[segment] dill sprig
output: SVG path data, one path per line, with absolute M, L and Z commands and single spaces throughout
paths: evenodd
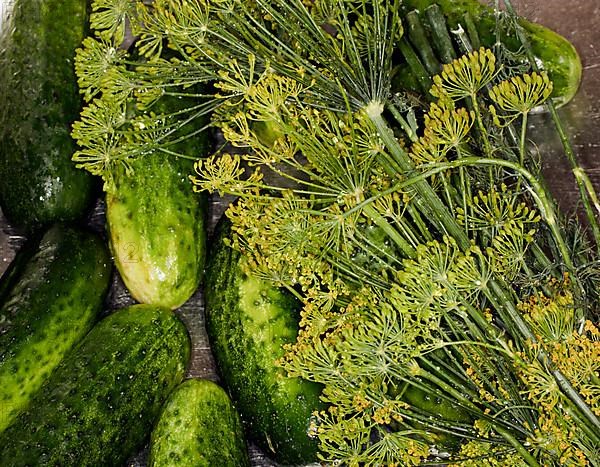
M 546 75 L 533 71 L 518 75 L 489 49 L 475 50 L 443 66 L 440 74 L 430 78 L 435 102 L 416 111 L 391 88 L 395 45 L 402 41 L 402 21 L 396 1 L 335 0 L 215 1 L 159 0 L 150 3 L 96 2 L 95 39 L 87 40 L 78 56 L 77 69 L 86 99 L 91 101 L 73 131 L 82 148 L 76 156 L 82 166 L 109 179 L 114 166 L 154 150 L 172 154 L 169 148 L 183 129 L 208 112 L 232 148 L 196 163 L 195 188 L 240 197 L 226 212 L 233 224 L 232 246 L 245 252 L 249 271 L 288 289 L 303 302 L 298 338 L 279 363 L 291 374 L 322 383 L 329 410 L 316 414 L 309 434 L 319 437 L 322 461 L 347 465 L 415 465 L 438 457 L 453 465 L 600 465 L 599 379 L 598 374 L 599 330 L 588 318 L 595 296 L 590 290 L 598 262 L 588 244 L 569 234 L 541 178 L 527 142 L 527 114 L 549 97 L 552 86 Z M 193 89 L 209 82 L 208 101 L 167 116 L 151 111 L 163 95 L 207 98 Z M 118 49 L 124 16 L 139 37 L 128 52 Z M 512 126 L 521 123 L 520 134 Z

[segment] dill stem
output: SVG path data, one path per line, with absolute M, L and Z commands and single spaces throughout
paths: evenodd
M 534 467 L 542 467 L 537 461 L 517 439 L 507 430 L 499 426 L 496 426 L 495 429 L 510 445 L 514 447 L 519 454 L 528 465 Z
M 466 325 L 471 335 L 467 334 L 460 322 L 455 324 L 451 318 L 446 319 L 447 324 L 454 335 L 458 336 L 457 344 L 463 341 L 474 348 L 471 351 L 458 346 L 457 350 L 465 362 L 473 368 L 486 389 L 494 394 L 498 400 L 502 400 L 506 397 L 497 391 L 494 383 L 490 381 L 484 362 L 489 362 L 489 354 L 479 352 L 478 348 L 495 349 L 496 345 L 487 343 L 491 340 L 500 344 L 502 349 L 499 353 L 507 355 L 509 359 L 513 358 L 512 351 L 508 349 L 507 343 L 498 337 L 498 332 L 491 323 L 487 323 L 480 329 L 466 316 L 461 319 Z M 514 400 L 520 400 L 519 392 L 510 376 L 512 371 L 505 363 L 504 358 L 498 358 L 493 362 L 494 375 L 505 375 L 502 379 L 498 376 L 498 380 L 502 380 L 504 388 L 513 395 Z M 502 422 L 516 432 L 522 432 L 527 435 L 520 421 L 529 419 L 529 425 L 533 426 L 537 420 L 531 420 L 528 412 L 521 412 L 518 417 L 511 411 L 511 416 L 509 420 L 505 419 Z M 487 408 L 494 410 L 493 404 L 480 399 L 479 393 L 475 399 Z M 478 309 L 468 304 L 466 308 L 472 308 L 475 314 L 480 313 Z M 452 342 L 453 339 L 441 332 L 446 341 Z M 476 339 L 469 344 L 469 339 Z M 478 357 L 474 357 L 473 350 Z
M 433 240 L 433 236 L 422 218 L 422 217 L 418 210 L 414 208 L 414 207 L 410 201 L 407 206 L 407 210 L 413 221 L 418 230 L 421 237 L 427 241 Z
M 521 133 L 519 141 L 519 161 L 520 165 L 524 167 L 526 147 L 527 124 L 528 120 L 528 112 L 524 112 L 522 117 L 521 128 Z
M 399 415 L 404 419 L 428 428 L 438 433 L 445 433 L 454 436 L 458 436 L 464 439 L 476 440 L 480 437 L 473 433 L 473 428 L 464 424 L 459 424 L 459 422 L 452 422 L 444 419 L 424 415 L 415 411 L 413 407 L 409 408 L 404 408 L 394 407 L 393 411 Z M 384 407 L 381 403 L 368 396 L 367 397 L 369 400 L 379 407 Z M 424 387 L 417 385 L 414 386 L 422 389 Z M 421 463 L 418 465 L 429 465 L 425 463 Z
M 580 193 L 580 197 L 596 244 L 596 252 L 600 255 L 600 225 L 591 203 L 593 202 L 597 210 L 600 205 L 597 201 L 598 197 L 589 178 L 580 164 L 570 141 L 564 129 L 556 108 L 551 98 L 546 103 L 558 134 L 566 156 L 570 164 Z M 539 69 L 528 38 L 525 32 L 519 23 L 515 21 L 516 32 L 519 39 L 522 44 L 531 66 L 534 71 L 539 71 Z M 511 15 L 516 16 L 511 0 L 504 0 L 507 10 Z
M 434 52 L 426 35 L 424 27 L 420 19 L 419 14 L 415 9 L 406 14 L 405 18 L 408 26 L 408 36 L 421 58 L 421 60 L 427 71 L 431 75 L 435 75 L 441 71 L 441 65 Z
M 470 399 L 462 392 L 458 390 L 439 377 L 428 371 L 421 370 L 418 375 L 439 387 L 442 391 L 458 401 L 459 404 L 471 412 L 483 416 L 481 409 Z M 465 390 L 466 388 L 461 387 L 461 390 Z
M 398 232 L 382 215 L 373 208 L 372 204 L 366 204 L 363 209 L 366 215 L 375 222 L 375 224 L 381 228 L 389 236 L 391 240 L 395 242 L 401 250 L 404 255 L 409 258 L 413 258 L 417 255 L 414 249 Z
M 475 112 L 477 127 L 481 138 L 482 138 L 484 146 L 484 152 L 487 157 L 492 157 L 492 147 L 488 137 L 487 132 L 485 126 L 483 122 L 481 111 L 477 97 L 476 93 L 474 93 L 470 96 L 470 100 L 472 104 L 473 110 Z
M 576 412 L 569 406 L 563 406 L 563 408 L 568 415 L 574 419 L 577 423 L 577 425 L 590 439 L 593 442 L 597 445 L 600 445 L 600 432 L 589 427 L 585 421 L 581 420 L 580 415 Z
M 531 246 L 532 251 L 535 258 L 545 270 L 552 271 L 555 278 L 560 278 L 560 274 L 556 270 L 556 265 L 550 260 L 546 254 L 537 243 L 532 243 Z
M 454 216 L 447 210 L 438 196 L 433 190 L 426 180 L 421 180 L 415 183 L 414 187 L 418 194 L 424 198 L 426 204 L 447 232 L 455 239 L 462 250 L 466 250 L 469 246 L 469 240 L 466 234 L 458 224 Z M 402 148 L 389 127 L 383 118 L 382 113 L 383 108 L 375 103 L 371 103 L 366 108 L 366 112 L 368 116 L 374 124 L 378 132 L 386 147 L 390 152 L 401 170 L 400 174 L 404 176 L 410 176 L 414 171 L 414 167 L 408 155 Z
M 533 344 L 537 343 L 537 339 L 515 306 L 512 300 L 507 294 L 504 287 L 496 280 L 492 279 L 489 283 L 489 289 L 486 295 L 506 323 L 512 323 L 519 332 L 513 334 L 522 336 L 524 341 L 529 341 Z M 549 368 L 552 375 L 563 393 L 575 406 L 578 411 L 598 430 L 600 430 L 600 421 L 591 409 L 560 370 L 556 369 L 554 364 L 551 359 L 545 351 L 542 350 L 537 353 L 536 357 L 545 368 Z
M 442 183 L 446 200 L 446 204 L 450 210 L 454 211 L 455 209 L 453 200 L 449 190 L 450 184 L 446 175 L 446 174 L 442 173 L 440 174 L 442 181 Z
M 400 51 L 409 67 L 415 76 L 425 96 L 430 96 L 429 91 L 433 85 L 433 81 L 424 66 L 419 59 L 414 50 L 407 40 L 403 38 L 399 42 L 398 46 Z
M 394 118 L 399 124 L 402 129 L 408 137 L 413 143 L 417 141 L 418 137 L 413 129 L 400 112 L 396 107 L 396 106 L 391 103 L 387 107 L 390 112 Z
M 436 375 L 440 375 L 443 379 L 452 385 L 459 387 L 462 392 L 466 394 L 473 400 L 480 404 L 485 404 L 480 398 L 478 393 L 465 385 L 465 381 L 449 373 L 446 369 L 442 370 L 441 366 L 439 364 L 436 366 L 425 358 L 421 358 L 421 363 L 432 375 L 434 371 Z M 482 410 L 478 410 L 479 414 Z

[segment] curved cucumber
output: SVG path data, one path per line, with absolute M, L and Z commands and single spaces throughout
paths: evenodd
M 0 465 L 24 466 L 28 465 L 71 466 L 120 466 L 139 449 L 149 434 L 163 403 L 170 393 L 182 380 L 190 354 L 190 340 L 183 323 L 168 309 L 146 305 L 135 305 L 115 312 L 99 322 L 57 368 L 32 401 L 30 405 L 0 437 Z
M 165 405 L 155 428 L 152 433 L 149 462 L 149 467 L 170 467 L 174 465 L 181 467 L 212 467 L 218 465 L 222 467 L 246 467 L 250 466 L 241 420 L 228 395 L 220 386 L 208 380 L 198 379 L 189 379 L 180 385 L 171 395 Z
M 227 246 L 225 242 L 231 232 L 228 220 L 224 217 L 219 224 L 208 260 L 205 290 L 207 329 L 213 352 L 223 381 L 239 411 L 248 433 L 266 452 L 279 462 L 286 464 L 296 464 L 316 461 L 317 440 L 307 436 L 312 414 L 315 410 L 323 410 L 324 406 L 320 399 L 321 386 L 298 378 L 289 378 L 274 362 L 284 354 L 283 345 L 295 341 L 298 330 L 299 304 L 292 296 L 259 279 L 245 275 L 242 268 L 243 259 L 240 254 Z
M 86 32 L 87 14 L 87 0 L 14 0 L 9 2 L 11 11 L 0 36 L 0 181 L 0 202 L 4 213 L 11 222 L 29 231 L 53 222 L 73 220 L 82 216 L 91 203 L 93 191 L 93 179 L 89 173 L 77 169 L 71 159 L 76 147 L 70 135 L 70 125 L 79 115 L 80 101 L 72 59 Z
M 107 207 L 106 212 L 111 247 L 116 265 L 126 286 L 133 297 L 140 302 L 175 308 L 180 306 L 192 296 L 201 281 L 205 265 L 207 200 L 204 194 L 195 193 L 188 177 L 193 171 L 193 161 L 160 153 L 153 153 L 131 162 L 133 173 L 129 174 L 122 172 L 115 174 L 115 188 L 106 194 Z M 206 152 L 208 143 L 206 133 L 183 140 L 177 149 L 181 152 L 200 156 Z M 171 101 L 160 102 L 160 109 L 174 111 L 175 105 Z
M 553 31 L 541 25 L 528 21 L 524 18 L 520 18 L 520 24 L 526 32 L 535 56 L 539 66 L 547 72 L 554 85 L 552 96 L 557 105 L 562 105 L 570 101 L 578 90 L 581 81 L 582 71 L 582 64 L 579 56 L 573 45 L 565 38 Z M 476 0 L 405 0 L 401 3 L 406 11 L 415 9 L 423 12 L 433 4 L 437 4 L 446 18 L 450 29 L 456 29 L 460 23 L 466 30 L 465 13 L 470 16 L 477 32 L 481 45 L 489 48 L 493 46 L 496 41 L 495 29 L 496 21 L 494 10 Z M 500 39 L 511 51 L 517 51 L 521 45 L 516 36 L 505 36 Z
M 85 335 L 91 328 L 101 308 L 110 280 L 110 258 L 105 244 L 94 234 L 58 225 L 50 229 L 38 243 L 18 253 L 14 261 L 19 266 L 11 269 L 12 273 L 2 277 L 1 283 L 10 282 L 0 305 L 0 433 L 4 430 L 27 405 L 46 379 L 65 356 Z

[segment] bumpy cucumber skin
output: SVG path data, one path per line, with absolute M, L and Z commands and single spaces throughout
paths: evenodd
M 208 258 L 205 290 L 207 330 L 217 365 L 223 382 L 239 411 L 249 436 L 269 455 L 282 464 L 298 464 L 316 461 L 318 442 L 307 435 L 313 411 L 325 409 L 323 403 L 319 399 L 322 386 L 296 378 L 288 378 L 275 362 L 284 352 L 281 346 L 295 341 L 298 329 L 298 302 L 291 296 L 258 279 L 245 275 L 242 270 L 240 254 L 223 243 L 230 233 L 230 224 L 224 217 L 218 225 Z
M 582 62 L 574 46 L 566 39 L 548 28 L 521 18 L 520 23 L 527 33 L 534 54 L 542 68 L 547 72 L 554 85 L 552 96 L 556 105 L 564 105 L 574 97 L 580 85 L 582 73 Z M 402 0 L 403 8 L 407 11 L 416 9 L 422 12 L 433 3 L 438 4 L 447 19 L 449 25 L 452 29 L 456 29 L 459 23 L 464 25 L 464 14 L 468 12 L 473 19 L 482 45 L 486 47 L 492 47 L 496 41 L 494 30 L 496 20 L 492 9 L 476 0 Z M 516 37 L 505 37 L 501 40 L 510 49 L 515 51 L 519 49 L 520 43 Z
M 72 59 L 86 32 L 87 14 L 87 0 L 12 0 L 12 19 L 4 25 L 0 38 L 0 181 L 0 202 L 3 212 L 12 224 L 29 231 L 57 221 L 70 221 L 80 218 L 91 204 L 94 190 L 93 177 L 87 172 L 77 169 L 71 159 L 76 147 L 70 136 L 70 125 L 79 116 L 80 102 Z
M 202 279 L 205 265 L 206 251 L 206 230 L 207 198 L 205 193 L 195 193 L 189 175 L 194 172 L 192 160 L 173 156 L 162 152 L 154 152 L 131 162 L 133 174 L 117 173 L 115 177 L 115 187 L 106 194 L 107 206 L 106 212 L 111 247 L 117 267 L 125 284 L 132 295 L 139 302 L 164 306 L 174 309 L 186 302 L 196 290 Z M 208 153 L 209 137 L 206 131 L 195 134 L 206 122 L 204 118 L 196 118 L 173 133 L 172 140 L 181 139 L 169 148 L 174 151 L 192 157 L 198 158 Z M 167 115 L 198 104 L 194 99 L 163 96 L 148 110 L 159 116 Z
M 131 176 L 123 174 L 115 178 L 115 190 L 106 194 L 107 207 L 106 212 L 111 247 L 117 268 L 131 295 L 139 302 L 164 306 L 174 309 L 186 302 L 195 291 L 202 279 L 205 264 L 206 240 L 206 220 L 207 204 L 205 194 L 194 193 L 188 177 L 193 171 L 193 163 L 188 160 L 171 157 L 164 154 L 154 153 L 132 162 L 134 172 Z
M 189 379 L 174 390 L 165 405 L 155 428 L 152 433 L 150 446 L 149 467 L 170 467 L 174 465 L 181 467 L 246 467 L 250 466 L 241 420 L 228 395 L 221 387 L 212 381 L 201 379 Z
M 168 308 L 145 305 L 134 305 L 115 312 L 99 322 L 55 370 L 39 392 L 35 396 L 30 405 L 0 437 L 0 465 L 23 466 L 41 465 L 66 467 L 101 466 L 120 466 L 142 446 L 159 414 L 161 406 L 171 391 L 182 381 L 190 355 L 190 341 L 184 324 Z
M 109 285 L 111 264 L 108 250 L 103 241 L 94 234 L 77 229 L 57 225 L 48 230 L 36 246 L 18 253 L 15 262 L 27 261 L 2 280 L 11 282 L 0 305 L 0 430 L 1 433 L 29 403 L 33 396 L 65 356 L 85 335 L 92 327 L 102 306 Z

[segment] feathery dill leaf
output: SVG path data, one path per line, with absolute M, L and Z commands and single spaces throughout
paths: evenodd
M 394 92 L 391 77 L 397 56 L 393 53 L 403 32 L 398 0 L 274 0 L 156 0 L 150 3 L 97 0 L 94 26 L 98 39 L 88 40 L 79 55 L 78 72 L 88 104 L 73 132 L 83 148 L 76 156 L 82 166 L 109 179 L 112 167 L 151 150 L 169 152 L 170 136 L 198 117 L 214 111 L 213 122 L 231 144 L 233 150 L 198 162 L 192 180 L 197 188 L 240 197 L 227 213 L 233 224 L 232 246 L 246 252 L 249 271 L 292 291 L 303 303 L 298 337 L 279 364 L 290 374 L 322 383 L 329 410 L 316 415 L 309 432 L 319 438 L 322 461 L 352 465 L 411 465 L 442 459 L 452 465 L 600 465 L 598 353 L 598 328 L 587 318 L 595 296 L 585 290 L 597 273 L 597 259 L 587 243 L 568 239 L 527 144 L 527 114 L 547 99 L 553 87 L 545 74 L 518 69 L 488 49 L 475 50 L 446 65 L 433 81 L 434 104 L 416 110 Z M 194 86 L 211 82 L 208 103 L 171 115 L 152 115 L 152 103 L 165 94 L 194 96 Z M 127 53 L 110 47 L 121 42 L 123 18 L 130 20 L 139 38 Z M 520 135 L 512 126 L 521 123 Z

